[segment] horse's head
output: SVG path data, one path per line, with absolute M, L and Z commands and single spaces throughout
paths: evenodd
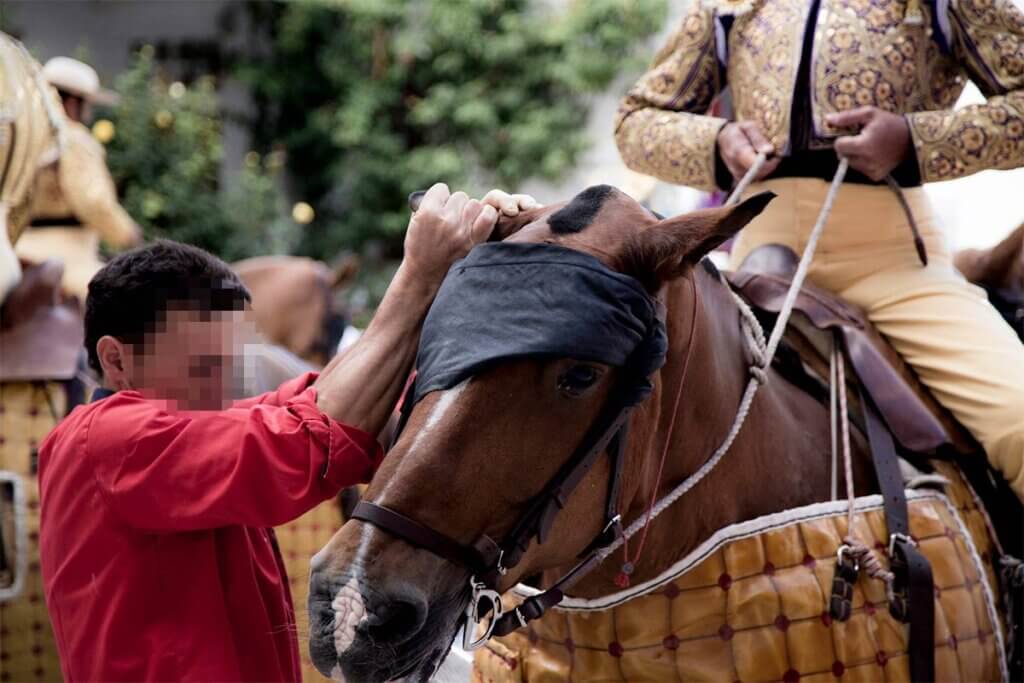
M 1021 224 L 998 244 L 988 249 L 967 249 L 956 253 L 955 265 L 970 282 L 992 289 L 1001 290 L 1019 296 L 1024 293 L 1024 224 Z
M 417 399 L 400 437 L 364 497 L 468 547 L 485 536 L 502 542 L 574 455 L 623 383 L 626 364 L 603 362 L 605 350 L 622 346 L 617 312 L 608 290 L 632 298 L 636 309 L 654 305 L 650 297 L 670 281 L 684 276 L 705 254 L 737 232 L 766 205 L 772 195 L 760 195 L 730 209 L 712 209 L 662 220 L 614 187 L 598 186 L 586 190 L 567 203 L 535 209 L 500 223 L 491 239 L 526 246 L 525 253 L 566 260 L 565 268 L 588 270 L 578 282 L 559 272 L 560 264 L 530 264 L 510 275 L 477 273 L 474 287 L 440 293 L 434 308 L 447 306 L 448 320 L 433 320 L 436 309 L 428 316 L 420 354 Z M 319 670 L 356 682 L 402 678 L 425 681 L 448 650 L 470 598 L 470 569 L 463 563 L 421 548 L 371 523 L 350 521 L 313 560 L 310 597 L 311 651 Z M 500 590 L 547 569 L 572 565 L 604 528 L 611 466 L 608 458 L 598 457 L 551 520 L 544 521 L 544 543 L 532 542 L 503 576 L 495 573 L 493 583 Z M 555 332 L 538 343 L 551 345 L 553 352 L 506 353 L 518 343 L 517 332 L 502 336 L 500 324 L 476 326 L 480 317 L 459 321 L 466 310 L 478 317 L 485 308 L 470 299 L 485 290 L 494 319 L 536 322 L 536 328 Z M 462 375 L 433 371 L 445 354 L 479 355 L 484 361 Z M 489 342 L 503 350 L 497 358 L 477 346 L 480 326 L 494 335 Z M 473 267 L 474 254 L 496 250 L 482 247 L 450 272 L 446 286 Z M 626 462 L 622 478 L 638 477 L 639 463 Z M 523 317 L 506 310 L 510 306 L 535 308 Z M 529 249 L 530 245 L 554 245 L 563 249 Z M 562 316 L 578 321 L 558 329 Z
M 359 268 L 358 260 L 353 256 L 342 257 L 332 269 L 320 261 L 302 257 L 277 255 L 250 258 L 231 265 L 252 293 L 254 314 L 257 326 L 268 340 L 285 348 L 309 362 L 323 365 L 335 354 L 346 324 L 345 310 L 338 293 L 352 282 Z

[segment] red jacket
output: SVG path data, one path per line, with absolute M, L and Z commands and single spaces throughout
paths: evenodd
M 373 436 L 330 420 L 315 405 L 314 375 L 304 375 L 271 392 L 218 412 L 172 412 L 130 390 L 75 409 L 46 439 L 38 452 L 41 507 L 40 555 L 46 596 L 66 681 L 279 681 L 301 680 L 294 614 L 282 559 L 271 527 L 293 519 L 336 494 L 344 486 L 368 479 L 383 455 Z

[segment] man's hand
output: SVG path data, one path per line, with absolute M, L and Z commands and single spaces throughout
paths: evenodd
M 439 284 L 453 262 L 466 255 L 472 247 L 486 240 L 492 232 L 500 213 L 510 216 L 518 215 L 519 211 L 537 207 L 536 201 L 528 195 L 511 195 L 500 190 L 492 190 L 481 200 L 471 199 L 463 192 L 450 193 L 446 184 L 438 183 L 431 187 L 424 196 L 410 222 L 405 241 L 405 256 L 402 267 L 412 276 L 427 284 Z
M 720 131 L 717 138 L 718 152 L 726 166 L 737 181 L 742 178 L 753 165 L 758 152 L 762 152 L 770 157 L 775 151 L 774 146 L 764 135 L 757 124 L 752 121 L 728 122 Z M 775 170 L 780 162 L 779 158 L 769 158 L 754 180 L 760 180 Z
M 861 107 L 853 110 L 827 115 L 826 122 L 831 126 L 838 128 L 859 128 L 859 134 L 840 137 L 835 141 L 835 152 L 849 159 L 850 166 L 875 181 L 881 180 L 893 171 L 907 156 L 911 148 L 912 141 L 908 123 L 903 116 L 884 111 L 876 107 Z
M 469 199 L 464 192 L 450 193 L 446 185 L 436 183 L 424 196 L 411 220 L 405 243 L 405 256 L 366 331 L 352 347 L 335 357 L 321 373 L 315 384 L 319 408 L 336 420 L 378 434 L 387 422 L 406 382 L 418 347 L 420 327 L 437 290 L 452 263 L 466 254 L 475 245 L 487 239 L 493 230 L 500 213 L 512 216 L 538 205 L 532 197 L 491 190 L 482 201 Z

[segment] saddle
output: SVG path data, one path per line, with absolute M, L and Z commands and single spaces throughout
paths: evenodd
M 798 357 L 789 367 L 779 367 L 783 375 L 814 393 L 814 383 L 820 387 L 830 376 L 830 360 L 837 341 L 845 348 L 855 384 L 860 386 L 860 415 L 850 415 L 867 438 L 886 505 L 886 522 L 891 534 L 895 528 L 906 528 L 906 502 L 896 463 L 897 454 L 915 463 L 923 462 L 921 457 L 954 460 L 989 513 L 1004 552 L 1019 558 L 1023 539 L 1021 505 L 1001 475 L 992 471 L 980 445 L 955 418 L 934 399 L 915 374 L 857 307 L 811 284 L 804 284 L 795 304 L 783 341 L 791 349 L 776 358 L 780 365 L 787 366 L 786 355 Z M 750 305 L 768 329 L 780 311 L 800 260 L 790 248 L 772 243 L 751 252 L 737 271 L 726 276 L 731 285 Z M 930 605 L 932 578 L 929 563 L 909 547 L 902 560 L 892 555 L 893 568 L 909 588 L 910 605 Z M 930 680 L 931 664 L 926 637 L 932 632 L 932 616 L 928 608 L 925 616 L 910 614 L 917 611 L 897 604 L 902 619 L 911 623 L 911 675 Z M 1012 631 L 1018 631 L 1024 615 L 1020 604 L 1006 604 Z M 1004 596 L 1017 592 L 1016 581 L 1004 576 L 1002 579 Z M 1011 670 L 1021 671 L 1021 648 L 1016 648 L 1011 655 Z M 999 556 L 990 559 L 999 567 Z
M 929 392 L 909 367 L 857 307 L 818 287 L 805 283 L 798 297 L 777 359 L 785 364 L 786 346 L 789 355 L 797 357 L 797 374 L 810 375 L 820 394 L 829 377 L 829 357 L 834 339 L 839 338 L 846 347 L 852 380 L 870 400 L 880 420 L 888 429 L 900 455 L 915 465 L 928 470 L 927 459 L 952 460 L 959 467 L 990 514 L 994 529 L 1006 553 L 1019 557 L 1024 550 L 1024 519 L 1020 502 L 1000 474 L 991 468 L 981 446 L 970 434 Z M 731 285 L 751 306 L 769 330 L 779 311 L 798 264 L 798 257 L 790 248 L 770 243 L 754 250 L 734 273 L 725 274 Z M 866 415 L 851 414 L 852 422 L 866 435 L 868 426 Z M 793 368 L 779 368 L 784 376 L 793 380 Z
M 908 451 L 939 458 L 980 452 L 981 448 L 969 433 L 932 396 L 909 367 L 867 319 L 864 313 L 853 305 L 818 287 L 805 283 L 794 307 L 795 312 L 784 339 L 818 377 L 827 378 L 830 347 L 833 333 L 839 335 L 847 350 L 852 372 L 874 404 L 896 441 Z M 792 249 L 771 243 L 753 251 L 735 273 L 728 274 L 727 278 L 740 295 L 763 317 L 774 317 L 780 310 L 799 260 Z
M 0 382 L 52 380 L 68 382 L 75 378 L 78 370 L 84 338 L 84 328 L 77 300 L 61 295 L 62 264 L 57 261 L 46 261 L 36 265 L 24 264 L 22 281 L 9 294 L 0 311 Z

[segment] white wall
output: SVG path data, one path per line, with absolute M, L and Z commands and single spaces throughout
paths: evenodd
M 1024 222 L 1024 168 L 1010 171 L 988 171 L 952 181 L 926 185 L 925 189 L 955 248 L 982 247 L 990 246 L 998 242 L 1009 232 Z M 969 84 L 959 101 L 957 107 L 984 102 L 984 97 L 973 84 Z

